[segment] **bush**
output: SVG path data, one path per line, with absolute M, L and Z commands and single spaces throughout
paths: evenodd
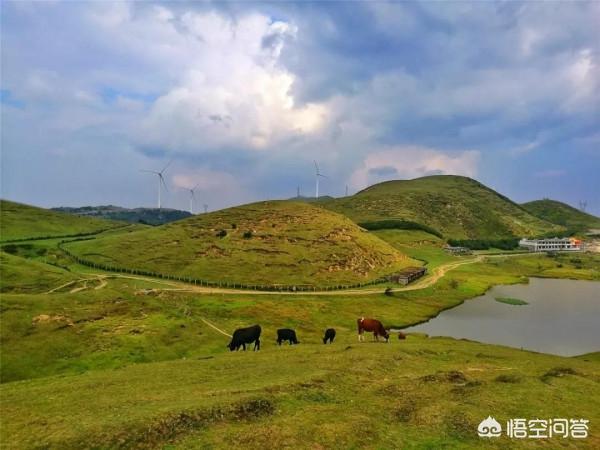
M 237 229 L 237 224 L 236 223 L 232 223 L 231 227 L 233 228 L 231 229 Z
M 247 231 L 243 233 L 243 237 L 244 239 L 248 239 L 252 238 L 253 234 L 252 231 Z
M 436 236 L 440 238 L 443 238 L 442 234 L 436 230 L 430 227 L 414 222 L 403 220 L 379 220 L 381 221 L 363 222 L 357 224 L 360 226 L 370 231 L 392 229 L 415 230 L 420 230 Z
M 455 279 L 451 279 L 450 282 L 450 287 L 453 289 L 457 289 L 459 285 L 459 282 Z
M 384 292 L 384 294 L 387 296 L 391 296 L 389 297 L 393 296 L 393 291 L 391 287 L 387 287 Z
M 220 230 L 216 235 L 216 237 L 218 237 L 222 238 L 226 236 L 227 236 L 227 231 L 223 229 L 224 230 Z
M 472 250 L 487 250 L 490 248 L 495 248 L 505 250 L 512 250 L 518 248 L 519 238 L 504 238 L 502 239 L 481 239 L 463 240 L 449 239 L 448 244 L 452 246 L 466 247 Z

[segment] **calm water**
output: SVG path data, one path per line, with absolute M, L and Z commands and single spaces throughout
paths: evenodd
M 455 308 L 443 312 L 437 317 L 428 322 L 403 330 L 409 332 L 422 332 L 434 336 L 447 336 L 462 338 L 566 356 L 571 356 L 600 350 L 600 282 L 531 278 L 529 285 L 496 286 L 483 296 L 470 300 Z M 518 306 L 508 305 L 496 301 L 494 297 L 512 297 L 527 301 L 530 305 Z

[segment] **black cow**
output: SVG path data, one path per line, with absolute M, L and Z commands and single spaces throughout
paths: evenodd
M 336 333 L 335 329 L 331 328 L 328 328 L 325 332 L 324 338 L 323 339 L 323 343 L 326 344 L 328 340 L 330 344 L 334 342 L 333 341 L 336 335 Z
M 237 329 L 233 334 L 231 342 L 228 345 L 230 351 L 237 351 L 241 346 L 245 352 L 246 348 L 246 344 L 254 343 L 254 351 L 260 350 L 260 340 L 261 328 L 258 324 L 250 327 Z
M 299 343 L 297 339 L 295 331 L 291 329 L 278 329 L 277 332 L 277 342 L 279 346 L 284 341 L 289 341 L 290 345 Z

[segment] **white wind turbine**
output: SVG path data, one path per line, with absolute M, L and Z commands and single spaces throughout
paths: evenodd
M 161 209 L 161 195 L 162 187 L 164 186 L 168 193 L 168 189 L 164 180 L 163 174 L 172 162 L 173 160 L 172 158 L 167 164 L 161 171 L 141 170 L 139 171 L 143 172 L 150 173 L 154 174 L 158 176 L 158 209 Z
M 189 210 L 191 215 L 195 214 L 193 212 L 193 206 L 195 198 L 195 191 L 198 187 L 198 184 L 191 189 L 186 189 L 188 190 L 190 194 L 190 198 L 189 200 L 190 204 L 190 208 Z
M 315 198 L 318 199 L 319 197 L 319 178 L 321 177 L 326 178 L 328 177 L 320 173 L 319 167 L 316 161 L 317 160 L 314 161 L 315 169 L 316 189 L 315 194 Z

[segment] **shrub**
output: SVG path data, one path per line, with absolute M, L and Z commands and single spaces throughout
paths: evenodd
M 224 230 L 220 230 L 216 235 L 216 237 L 218 237 L 222 238 L 226 236 L 227 236 L 227 231 L 223 229 Z
M 389 297 L 393 296 L 393 289 L 391 287 L 387 287 L 384 292 L 384 294 L 387 296 L 391 296 Z
M 252 231 L 247 231 L 243 233 L 243 237 L 244 239 L 248 239 L 252 238 L 253 234 Z
M 237 225 L 236 223 L 232 223 L 231 228 L 233 229 L 237 229 Z
M 466 247 L 472 250 L 486 250 L 490 248 L 495 248 L 505 250 L 512 250 L 518 248 L 519 238 L 504 238 L 502 239 L 479 239 L 463 240 L 449 239 L 448 244 L 452 246 Z
M 455 279 L 451 279 L 450 282 L 450 287 L 453 289 L 457 289 L 459 285 L 459 282 Z
M 442 234 L 436 230 L 430 227 L 414 222 L 403 220 L 379 220 L 381 221 L 363 222 L 357 224 L 360 226 L 370 231 L 390 229 L 416 230 L 420 230 L 436 236 L 442 238 Z

